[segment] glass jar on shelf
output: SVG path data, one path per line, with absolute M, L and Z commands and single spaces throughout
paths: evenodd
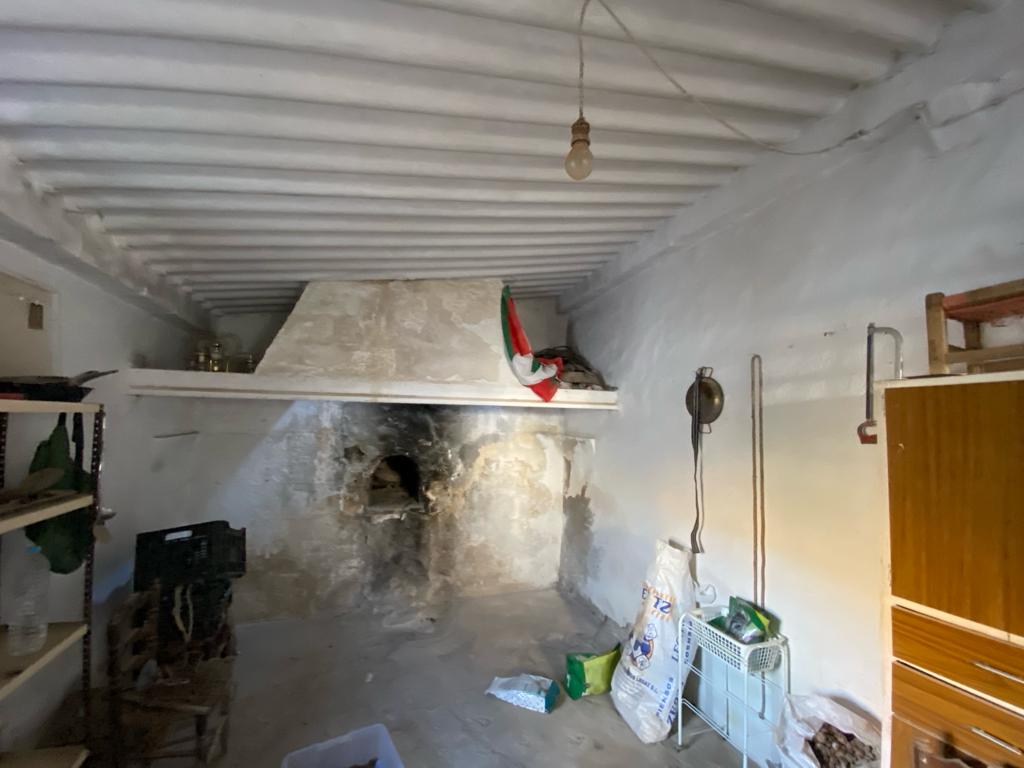
M 241 373 L 254 373 L 255 369 L 255 357 L 253 353 L 242 353 L 232 357 L 229 362 L 228 370 L 232 372 Z
M 194 371 L 207 371 L 209 366 L 207 352 L 206 348 L 201 348 L 194 351 L 189 361 L 189 370 Z
M 208 369 L 211 372 L 223 372 L 227 369 L 223 350 L 223 345 L 217 340 L 210 344 L 209 350 Z

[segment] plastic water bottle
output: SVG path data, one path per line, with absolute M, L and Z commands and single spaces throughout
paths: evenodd
M 7 651 L 11 656 L 23 656 L 38 652 L 45 644 L 47 636 L 47 610 L 50 569 L 49 562 L 37 545 L 27 547 L 13 570 L 12 579 L 14 588 L 13 611 L 8 624 Z

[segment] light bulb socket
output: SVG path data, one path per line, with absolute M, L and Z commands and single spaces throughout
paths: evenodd
M 585 142 L 589 147 L 590 143 L 590 124 L 582 115 L 571 125 L 571 147 L 578 142 Z

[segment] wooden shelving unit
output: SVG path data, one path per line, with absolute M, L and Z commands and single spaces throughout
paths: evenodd
M 0 768 L 80 768 L 90 754 L 86 746 L 91 741 L 91 634 L 94 563 L 94 546 L 90 541 L 84 564 L 82 621 L 49 623 L 45 646 L 35 654 L 14 657 L 7 652 L 7 629 L 0 630 L 0 702 L 27 685 L 35 675 L 76 645 L 81 645 L 81 674 L 84 744 L 4 754 L 0 755 Z M 99 484 L 104 432 L 104 412 L 102 404 L 8 399 L 0 397 L 0 489 L 5 483 L 8 422 L 11 414 L 72 414 L 76 422 L 86 414 L 93 415 L 93 425 L 90 464 L 93 493 L 57 492 L 45 493 L 24 504 L 5 505 L 0 512 L 0 535 L 77 510 L 89 509 L 92 521 L 96 519 L 99 502 Z
M 89 753 L 85 747 L 77 746 L 70 746 L 4 754 L 0 755 L 0 764 L 5 768 L 80 768 L 88 757 Z
M 68 512 L 92 506 L 94 502 L 93 494 L 81 493 L 63 493 L 49 498 L 45 497 L 13 508 L 0 507 L 0 535 L 48 519 L 59 516 Z
M 52 401 L 10 399 L 0 397 L 0 413 L 77 413 L 98 414 L 102 409 L 102 405 L 93 403 L 83 403 Z
M 86 624 L 79 622 L 63 622 L 49 624 L 45 646 L 35 654 L 23 656 L 12 656 L 6 652 L 8 631 L 6 627 L 0 629 L 0 702 L 24 684 L 32 677 L 77 643 L 86 633 Z

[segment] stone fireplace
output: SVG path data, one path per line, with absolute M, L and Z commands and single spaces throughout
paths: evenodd
M 195 400 L 196 436 L 186 506 L 197 520 L 225 518 L 248 529 L 248 573 L 237 585 L 236 616 L 240 621 L 339 612 L 367 605 L 386 610 L 421 609 L 458 594 L 480 595 L 550 586 L 558 582 L 563 555 L 564 503 L 573 453 L 565 437 L 562 411 L 507 407 L 358 402 L 245 400 L 230 402 Z M 502 283 L 495 280 L 310 284 L 268 351 L 256 374 L 292 378 L 358 375 L 370 390 L 375 382 L 407 382 L 411 392 L 421 383 L 459 382 L 518 388 L 502 352 L 499 304 Z M 569 544 L 580 539 L 575 523 Z
M 224 518 L 248 528 L 248 574 L 237 583 L 236 616 L 239 621 L 332 613 L 367 605 L 412 608 L 445 600 L 454 593 L 480 595 L 549 586 L 558 581 L 564 523 L 563 500 L 568 462 L 561 414 L 554 412 L 478 407 L 295 402 L 290 404 L 255 401 L 228 403 L 197 400 L 194 415 L 199 434 L 194 436 L 183 506 L 195 521 Z

